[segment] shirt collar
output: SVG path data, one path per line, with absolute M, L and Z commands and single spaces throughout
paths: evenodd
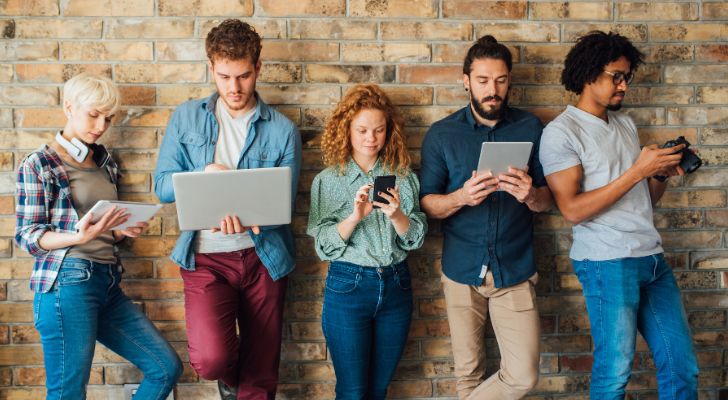
M 361 176 L 368 176 L 358 165 L 354 160 L 350 157 L 346 167 L 345 175 L 349 184 L 353 183 Z M 375 176 L 379 174 L 381 168 L 380 157 L 376 161 L 369 174 L 371 176 Z
M 474 130 L 481 126 L 475 119 L 472 110 L 471 104 L 467 104 L 465 112 L 465 119 L 469 126 L 471 126 Z M 487 127 L 490 129 L 501 126 L 505 124 L 508 124 L 514 121 L 512 113 L 510 107 L 505 106 L 505 112 L 502 119 L 497 122 L 497 124 L 492 127 Z

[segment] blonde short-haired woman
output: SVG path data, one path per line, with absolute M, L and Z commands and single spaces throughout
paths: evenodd
M 117 165 L 103 146 L 96 143 L 108 129 L 120 103 L 120 93 L 109 79 L 80 73 L 65 83 L 63 90 L 63 109 L 68 119 L 64 129 L 58 132 L 54 141 L 32 152 L 20 163 L 16 188 L 16 220 L 15 239 L 19 246 L 36 258 L 29 286 L 34 291 L 33 318 L 43 346 L 46 375 L 47 399 L 85 399 L 96 341 L 130 361 L 142 371 L 144 377 L 134 399 L 165 399 L 172 390 L 183 369 L 179 357 L 147 317 L 123 292 L 119 286 L 122 270 L 116 254 L 116 243 L 125 238 L 139 236 L 147 226 L 144 222 L 123 230 L 111 230 L 129 218 L 124 209 L 111 209 L 93 223 L 88 211 L 99 200 L 116 200 L 119 175 Z

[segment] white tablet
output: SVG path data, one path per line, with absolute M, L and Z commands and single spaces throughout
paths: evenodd
M 175 196 L 179 228 L 181 230 L 201 230 L 219 226 L 221 219 L 229 215 L 236 215 L 244 226 L 256 225 L 261 226 L 287 224 L 291 222 L 292 207 L 291 178 L 291 170 L 287 167 L 247 169 L 223 171 L 175 173 L 172 177 Z
M 527 168 L 533 146 L 533 142 L 483 142 L 481 149 L 479 161 L 477 169 L 478 173 L 484 173 L 490 171 L 494 177 L 508 172 L 508 166 L 524 170 Z
M 138 222 L 146 222 L 152 218 L 162 207 L 162 204 L 157 204 L 111 200 L 100 200 L 91 208 L 87 214 L 92 213 L 93 215 L 91 222 L 96 223 L 110 208 L 115 206 L 126 210 L 130 215 L 129 219 L 124 223 L 112 228 L 114 230 L 123 230 L 134 226 Z

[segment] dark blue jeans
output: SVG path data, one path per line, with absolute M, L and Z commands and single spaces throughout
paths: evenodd
M 39 331 L 43 349 L 46 374 L 47 400 L 67 399 L 72 400 L 85 399 L 95 346 L 97 340 L 111 350 L 130 361 L 143 372 L 144 378 L 134 398 L 141 400 L 162 400 L 168 396 L 182 372 L 182 364 L 177 354 L 143 312 L 124 294 L 119 286 L 121 275 L 118 265 L 98 263 L 76 258 L 68 258 L 63 261 L 57 281 L 49 293 L 36 293 L 33 306 L 35 327 Z
M 411 278 L 406 261 L 392 266 L 376 268 L 360 266 L 343 262 L 332 262 L 327 275 L 322 315 L 323 330 L 336 374 L 336 398 L 342 400 L 357 399 L 384 399 L 389 384 L 405 347 L 412 314 L 412 299 Z
M 662 254 L 650 256 L 599 261 L 573 261 L 574 269 L 583 287 L 594 344 L 594 357 L 591 381 L 590 398 L 597 400 L 624 399 L 625 389 L 630 377 L 635 352 L 636 332 L 640 332 L 652 352 L 657 371 L 657 381 L 660 400 L 697 400 L 697 385 L 698 367 L 687 320 L 676 281 Z

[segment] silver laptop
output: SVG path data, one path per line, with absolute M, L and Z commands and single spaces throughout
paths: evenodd
M 228 215 L 237 215 L 244 226 L 256 225 L 261 226 L 287 224 L 291 222 L 292 205 L 291 180 L 291 170 L 287 167 L 247 169 L 224 171 L 175 173 L 172 177 L 179 225 L 179 230 L 201 230 L 219 226 L 221 219 Z

